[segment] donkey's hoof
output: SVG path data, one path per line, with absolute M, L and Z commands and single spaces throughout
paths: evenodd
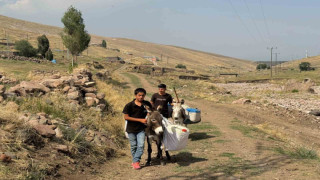
M 164 161 L 162 161 L 160 162 L 162 166 L 166 165 L 166 162 Z
M 151 162 L 146 162 L 145 166 L 151 166 Z

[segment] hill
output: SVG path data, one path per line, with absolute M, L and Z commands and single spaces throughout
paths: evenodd
M 89 48 L 87 53 L 94 57 L 98 57 L 115 56 L 119 55 L 124 58 L 127 59 L 135 57 L 151 56 L 155 56 L 162 60 L 157 64 L 164 66 L 170 66 L 172 67 L 180 63 L 185 64 L 188 68 L 201 71 L 201 73 L 210 72 L 214 69 L 215 72 L 232 71 L 239 71 L 240 68 L 243 71 L 249 71 L 254 69 L 255 65 L 253 62 L 211 53 L 204 52 L 170 45 L 164 45 L 123 38 L 118 38 L 104 37 L 91 34 L 92 37 L 91 44 L 100 44 L 103 39 L 107 40 L 108 47 L 112 49 L 119 49 L 121 53 L 116 52 L 118 51 L 107 50 L 100 47 L 92 46 Z M 50 40 L 52 49 L 65 49 L 62 44 L 59 34 L 62 30 L 62 28 L 25 21 L 4 16 L 0 16 L 0 27 L 4 30 L 0 32 L 0 37 L 5 37 L 5 30 L 11 42 L 23 39 L 27 39 L 34 45 L 36 45 L 36 39 L 38 35 L 46 34 Z M 6 49 L 3 45 L 0 49 Z

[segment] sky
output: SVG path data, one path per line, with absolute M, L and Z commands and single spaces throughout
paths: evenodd
M 315 56 L 320 54 L 320 15 L 319 10 L 320 0 L 193 0 L 0 0 L 0 14 L 11 17 L 44 24 L 62 27 L 61 19 L 65 11 L 72 5 L 82 12 L 87 31 L 92 34 L 110 37 L 121 37 L 162 44 L 179 46 L 244 59 L 256 61 L 270 61 L 270 47 L 277 47 L 273 52 L 278 53 L 278 60 L 285 61 L 304 58 L 307 50 L 309 56 Z

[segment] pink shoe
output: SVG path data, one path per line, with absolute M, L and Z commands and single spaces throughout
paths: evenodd
M 136 170 L 141 169 L 139 162 L 134 162 L 136 163 L 132 163 L 133 170 L 134 169 Z

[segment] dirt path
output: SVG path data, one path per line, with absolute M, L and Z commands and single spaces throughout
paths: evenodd
M 195 125 L 189 125 L 191 133 L 187 148 L 185 150 L 171 153 L 173 160 L 162 167 L 157 159 L 153 159 L 153 166 L 143 167 L 140 171 L 133 170 L 130 166 L 131 158 L 129 152 L 129 146 L 125 151 L 125 155 L 112 160 L 102 167 L 102 173 L 95 177 L 95 179 L 315 179 L 319 178 L 320 172 L 319 162 L 316 160 L 298 160 L 287 155 L 282 155 L 278 152 L 286 143 L 274 137 L 264 133 L 255 128 L 248 126 L 243 122 L 254 121 L 255 117 L 259 115 L 252 107 L 243 107 L 232 105 L 215 104 L 211 102 L 202 100 L 198 100 L 191 102 L 187 102 L 190 106 L 198 108 L 202 110 L 202 122 Z M 142 85 L 148 92 L 156 92 L 154 87 L 147 81 L 145 75 L 133 74 L 139 78 Z M 146 154 L 145 152 L 142 158 L 142 163 L 145 163 Z M 266 119 L 275 117 L 268 115 L 268 112 L 263 112 L 267 115 Z

